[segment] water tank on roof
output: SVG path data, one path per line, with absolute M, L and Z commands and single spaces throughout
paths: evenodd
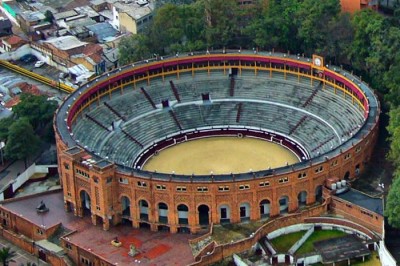
M 337 187 L 339 190 L 342 186 L 340 181 L 338 182 L 336 182 Z
M 336 183 L 332 183 L 331 185 L 331 189 L 334 190 L 336 190 L 337 186 L 336 187 Z

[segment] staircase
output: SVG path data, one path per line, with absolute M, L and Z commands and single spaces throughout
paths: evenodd
M 108 128 L 94 118 L 92 117 L 88 114 L 84 115 L 90 120 L 97 124 L 99 126 L 108 131 L 110 131 Z
M 126 121 L 126 118 L 124 117 L 116 110 L 106 102 L 104 102 L 104 105 L 112 112 L 118 117 L 122 120 L 125 121 Z
M 175 114 L 172 110 L 169 110 L 170 115 L 171 115 L 175 122 L 177 126 L 178 126 L 181 131 L 182 129 L 182 127 Z
M 121 129 L 121 133 L 122 131 L 126 137 L 131 140 L 137 144 L 142 148 L 145 146 L 142 144 L 135 138 L 126 131 L 123 129 Z
M 152 106 L 155 110 L 156 108 L 156 106 L 154 102 L 150 96 L 147 92 L 142 86 L 141 88 L 140 88 L 142 92 L 145 96 L 146 98 Z
M 175 97 L 178 102 L 181 102 L 180 96 L 172 80 L 169 81 L 169 82 L 172 90 Z

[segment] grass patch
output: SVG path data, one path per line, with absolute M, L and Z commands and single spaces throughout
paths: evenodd
M 340 237 L 347 235 L 347 234 L 341 231 L 335 230 L 316 230 L 318 231 L 314 231 L 311 235 L 305 242 L 297 251 L 296 253 L 297 255 L 301 255 L 312 252 L 314 251 L 313 244 L 313 243 L 318 241 L 325 240 L 333 238 Z
M 278 253 L 285 253 L 304 235 L 306 231 L 297 231 L 299 232 L 295 232 L 284 235 L 282 235 L 271 240 L 271 242 Z

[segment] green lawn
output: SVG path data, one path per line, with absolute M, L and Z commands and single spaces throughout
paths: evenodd
M 300 255 L 312 252 L 314 251 L 313 244 L 315 242 L 332 238 L 341 237 L 347 235 L 347 234 L 341 231 L 335 230 L 317 230 L 319 231 L 314 231 L 311 235 L 305 242 L 297 251 L 295 254 Z
M 282 235 L 278 237 L 271 240 L 271 242 L 278 253 L 284 253 L 288 251 L 293 245 L 294 244 L 304 235 L 306 231 L 301 231 L 297 232 L 291 233 L 284 235 Z

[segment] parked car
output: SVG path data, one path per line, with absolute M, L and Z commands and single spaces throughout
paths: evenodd
M 34 67 L 38 68 L 44 65 L 46 63 L 43 61 L 37 61 L 34 66 Z
M 21 61 L 26 63 L 33 62 L 37 60 L 37 57 L 32 54 L 27 54 L 23 56 L 20 59 Z
M 67 77 L 68 77 L 68 73 L 62 72 L 60 72 L 59 75 L 59 79 L 63 79 Z

